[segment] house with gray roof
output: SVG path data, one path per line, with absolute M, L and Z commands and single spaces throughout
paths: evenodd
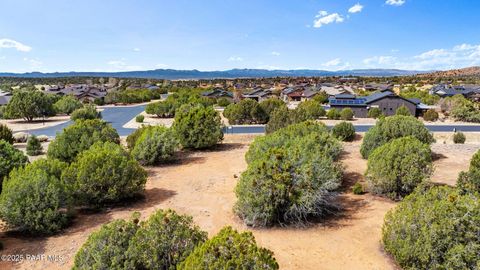
M 421 114 L 426 109 L 430 109 L 430 107 L 422 103 L 418 100 L 407 99 L 397 95 L 391 91 L 375 92 L 368 96 L 358 96 L 351 94 L 341 94 L 329 99 L 330 108 L 341 110 L 345 108 L 351 108 L 356 118 L 364 118 L 368 117 L 368 111 L 372 108 L 379 108 L 385 116 L 390 116 L 395 115 L 396 111 L 399 107 L 404 106 L 409 110 L 412 115 L 417 116 Z

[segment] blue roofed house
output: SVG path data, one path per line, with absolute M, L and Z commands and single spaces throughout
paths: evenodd
M 411 114 L 417 116 L 421 114 L 425 110 L 431 108 L 418 100 L 408 99 L 401 97 L 390 91 L 385 91 L 383 92 L 377 92 L 368 96 L 358 96 L 351 94 L 339 94 L 329 99 L 330 107 L 340 110 L 347 108 L 351 108 L 353 111 L 356 118 L 368 118 L 368 111 L 372 108 L 378 108 L 387 116 L 395 115 L 397 109 L 402 106 L 407 107 Z

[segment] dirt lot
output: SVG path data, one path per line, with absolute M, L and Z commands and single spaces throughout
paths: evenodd
M 144 200 L 107 210 L 101 213 L 80 213 L 71 226 L 63 233 L 56 236 L 41 238 L 30 238 L 11 233 L 0 233 L 5 249 L 0 254 L 43 254 L 60 256 L 61 262 L 51 262 L 47 260 L 31 261 L 15 264 L 4 262 L 0 264 L 0 269 L 69 269 L 73 263 L 73 257 L 90 233 L 113 219 L 128 218 L 134 210 L 141 212 L 144 218 L 159 208 L 171 208 L 181 213 L 192 215 L 196 223 L 211 236 L 216 233 L 225 225 L 231 225 L 240 230 L 248 230 L 232 212 L 232 207 L 235 201 L 233 190 L 237 180 L 233 175 L 239 175 L 246 167 L 244 155 L 253 136 L 243 135 L 227 135 L 224 144 L 212 151 L 192 153 L 184 153 L 177 163 L 156 167 L 148 168 L 149 176 Z M 395 265 L 383 251 L 380 244 L 381 228 L 384 214 L 396 204 L 391 201 L 369 195 L 353 195 L 350 191 L 351 184 L 358 180 L 363 181 L 362 175 L 366 168 L 366 161 L 362 160 L 359 153 L 360 141 L 346 144 L 341 162 L 345 165 L 345 183 L 338 200 L 344 209 L 340 214 L 325 221 L 305 228 L 276 228 L 252 230 L 259 244 L 273 250 L 282 269 L 396 269 Z M 450 145 L 437 144 L 432 147 L 437 156 L 435 178 L 439 181 L 453 184 L 459 171 L 466 169 L 470 158 L 480 145 Z

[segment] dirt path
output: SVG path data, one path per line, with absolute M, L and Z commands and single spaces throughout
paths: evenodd
M 75 220 L 73 225 L 60 235 L 46 238 L 30 238 L 4 233 L 0 234 L 5 248 L 0 254 L 42 254 L 59 256 L 61 262 L 52 262 L 47 260 L 29 261 L 14 265 L 4 262 L 0 264 L 0 269 L 16 268 L 21 269 L 70 269 L 73 263 L 73 257 L 90 233 L 113 219 L 128 218 L 134 210 L 141 212 L 143 219 L 158 208 L 171 208 L 181 213 L 193 216 L 195 222 L 211 236 L 219 231 L 223 226 L 230 225 L 240 230 L 248 230 L 232 212 L 235 196 L 233 190 L 240 174 L 246 167 L 244 155 L 253 136 L 237 135 L 226 137 L 225 143 L 213 151 L 192 153 L 184 157 L 177 163 L 148 169 L 149 177 L 146 188 L 146 198 L 142 201 L 111 209 L 101 213 L 81 213 Z M 362 175 L 366 168 L 366 161 L 362 160 L 359 153 L 359 142 L 345 144 L 345 152 L 342 157 L 346 172 L 346 181 L 345 186 L 338 200 L 345 210 L 339 215 L 323 223 L 315 224 L 307 228 L 276 228 L 252 230 L 259 244 L 272 250 L 282 269 L 395 269 L 395 266 L 383 252 L 380 244 L 381 228 L 385 213 L 395 205 L 393 202 L 369 195 L 352 195 L 349 188 L 356 180 L 364 180 Z M 448 156 L 438 162 L 446 162 L 452 158 Z M 450 150 L 440 147 L 439 152 Z M 460 152 L 468 155 L 473 151 Z M 460 166 L 452 170 L 459 172 Z

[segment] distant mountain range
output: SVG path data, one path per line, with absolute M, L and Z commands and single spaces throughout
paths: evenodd
M 377 77 L 404 76 L 428 73 L 425 71 L 415 71 L 391 69 L 362 69 L 337 71 L 315 70 L 276 70 L 254 69 L 235 69 L 223 71 L 209 71 L 187 70 L 159 69 L 154 70 L 117 72 L 64 72 L 44 73 L 40 72 L 20 73 L 0 73 L 0 77 L 37 78 L 72 77 L 112 77 L 135 78 L 166 79 L 174 80 L 177 79 L 204 79 L 227 78 L 251 78 L 274 77 L 310 77 L 333 76 L 368 76 Z

